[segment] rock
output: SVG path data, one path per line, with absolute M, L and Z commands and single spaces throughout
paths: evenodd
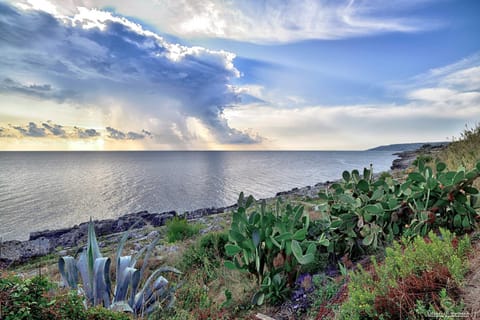
M 1 244 L 0 249 L 0 265 L 8 264 L 8 265 L 20 262 L 24 262 L 32 258 L 46 255 L 53 252 L 54 248 L 50 239 L 43 237 L 34 240 L 30 240 L 22 242 L 20 241 L 8 241 Z
M 147 236 L 147 239 L 151 241 L 153 240 L 159 236 L 159 232 L 157 230 L 153 230 L 155 231 L 151 231 Z

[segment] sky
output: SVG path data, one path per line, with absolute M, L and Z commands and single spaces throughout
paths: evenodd
M 480 1 L 474 0 L 171 0 L 36 0 L 0 1 L 0 150 L 362 150 L 381 145 L 401 143 L 447 141 L 480 122 Z

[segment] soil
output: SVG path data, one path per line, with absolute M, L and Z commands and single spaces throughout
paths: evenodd
M 468 312 L 469 316 L 469 319 L 480 319 L 480 241 L 476 241 L 473 245 L 473 253 L 470 259 L 470 270 L 465 280 L 466 284 L 462 291 L 461 300 L 462 298 L 465 305 L 465 312 Z

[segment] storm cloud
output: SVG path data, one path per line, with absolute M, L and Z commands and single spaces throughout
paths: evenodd
M 160 36 L 125 18 L 103 11 L 80 8 L 74 16 L 58 16 L 42 11 L 20 8 L 0 2 L 0 48 L 3 57 L 0 61 L 0 72 L 6 76 L 0 84 L 0 93 L 32 96 L 38 98 L 79 105 L 94 105 L 108 111 L 114 106 L 122 109 L 122 114 L 139 122 L 150 121 L 149 130 L 158 130 L 174 126 L 184 140 L 189 138 L 186 120 L 190 117 L 198 119 L 216 138 L 220 143 L 233 144 L 256 143 L 258 138 L 230 127 L 222 112 L 239 101 L 230 83 L 232 79 L 241 76 L 233 63 L 235 55 L 224 51 L 214 51 L 199 47 L 190 47 L 168 42 Z M 45 130 L 59 132 L 60 128 L 25 128 L 24 134 L 45 134 Z M 122 132 L 127 139 L 144 139 L 145 133 L 131 134 Z M 122 136 L 111 133 L 112 138 L 116 139 Z

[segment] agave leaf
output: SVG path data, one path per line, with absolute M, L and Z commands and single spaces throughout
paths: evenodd
M 94 271 L 95 276 L 94 287 L 94 305 L 103 304 L 107 309 L 110 305 L 111 286 L 110 275 L 110 267 L 111 259 L 102 257 L 95 260 Z
M 91 217 L 88 227 L 87 253 L 87 262 L 88 280 L 90 288 L 94 288 L 94 281 L 95 273 L 94 268 L 96 259 L 102 257 L 98 244 L 95 233 L 94 224 Z
M 131 256 L 122 256 L 117 259 L 116 274 L 116 282 L 114 300 L 115 302 L 122 301 L 126 300 L 127 295 L 128 287 L 130 283 L 131 274 L 135 268 L 130 268 Z
M 159 297 L 161 297 L 167 291 L 168 287 L 168 283 L 169 283 L 167 279 L 160 275 L 155 281 L 150 289 L 149 287 L 148 294 L 145 295 L 145 301 L 144 305 L 147 306 Z
M 74 289 L 77 289 L 78 280 L 78 270 L 76 264 L 76 262 L 74 258 L 70 256 L 63 256 L 65 257 L 60 257 L 58 263 L 60 273 L 63 281 L 66 286 L 67 284 L 70 288 Z
M 130 263 L 130 267 L 135 267 L 138 260 L 145 252 L 147 250 L 147 246 L 144 246 L 139 250 L 131 261 Z
M 131 282 L 131 290 L 130 294 L 129 305 L 133 307 L 136 294 L 141 279 L 140 272 L 137 270 L 132 273 L 130 284 Z
M 153 250 L 160 239 L 160 237 L 157 237 L 149 244 L 145 255 L 142 267 L 140 270 L 140 278 L 143 278 L 144 273 L 146 268 L 148 264 L 148 261 L 150 257 Z
M 136 314 L 138 314 L 138 311 L 141 310 L 143 305 L 145 301 L 145 296 L 147 296 L 147 294 L 146 294 L 149 289 L 150 284 L 153 280 L 155 278 L 161 273 L 164 272 L 171 272 L 179 274 L 181 274 L 181 273 L 178 269 L 171 267 L 165 266 L 159 268 L 153 272 L 145 282 L 142 289 L 135 295 L 134 303 L 133 304 L 133 308 Z
M 84 288 L 85 295 L 87 299 L 87 304 L 93 304 L 93 282 L 90 281 L 88 270 L 87 255 L 86 251 L 84 250 L 83 250 L 78 258 L 77 267 L 80 273 L 82 280 L 82 281 Z

